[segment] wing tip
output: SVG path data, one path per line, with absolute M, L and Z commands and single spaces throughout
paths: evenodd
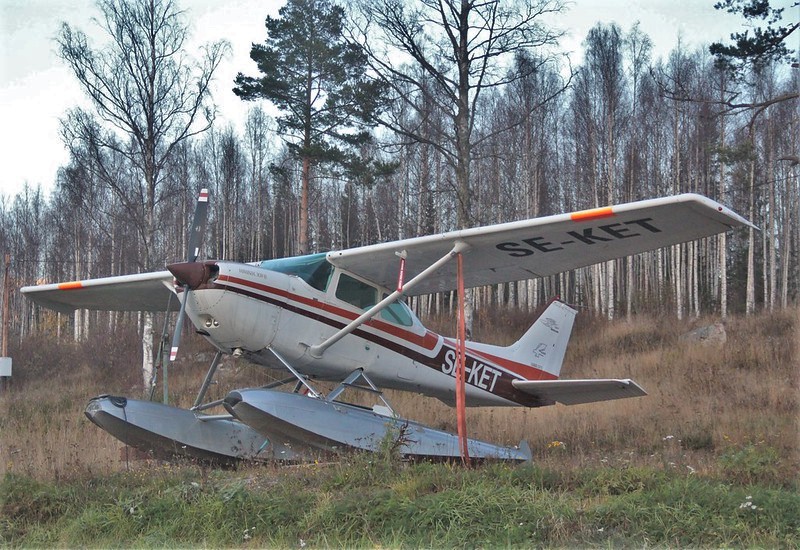
M 719 202 L 706 196 L 695 193 L 684 193 L 674 197 L 683 202 L 694 202 L 711 209 L 726 217 L 735 221 L 735 225 L 728 225 L 732 229 L 740 225 L 743 225 L 760 231 L 760 229 L 750 221 Z
M 628 389 L 633 390 L 637 395 L 635 396 L 645 396 L 649 393 L 639 384 L 635 381 L 631 379 L 619 379 L 619 383 L 620 382 L 624 384 L 624 389 Z

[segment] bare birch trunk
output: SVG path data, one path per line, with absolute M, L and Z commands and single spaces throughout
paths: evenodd
M 746 288 L 746 315 L 753 315 L 755 308 L 755 284 L 754 255 L 755 237 L 753 228 L 751 226 L 748 231 L 747 275 Z M 750 160 L 749 182 L 750 186 L 749 199 L 749 219 L 753 221 L 755 212 L 755 191 L 754 182 L 755 160 Z
M 682 320 L 684 316 L 683 289 L 682 263 L 681 260 L 681 244 L 671 246 L 672 260 L 672 272 L 674 284 L 673 283 L 674 294 L 676 313 L 678 320 Z
M 612 321 L 615 317 L 615 273 L 616 261 L 612 260 L 606 263 L 606 281 L 605 283 L 607 287 L 607 318 Z
M 792 247 L 792 226 L 791 222 L 794 206 L 797 200 L 798 188 L 800 184 L 797 180 L 796 173 L 796 167 L 792 167 L 793 177 L 789 178 L 787 187 L 787 191 L 785 195 L 783 219 L 784 223 L 783 233 L 781 241 L 782 245 L 781 286 L 781 307 L 785 309 L 788 305 L 788 294 L 790 270 L 789 271 L 790 259 L 794 251 Z
M 762 280 L 762 303 L 764 308 L 768 307 L 769 301 L 770 290 L 769 287 L 769 262 L 768 247 L 770 238 L 766 231 L 762 233 L 761 245 Z M 768 206 L 764 205 L 761 218 L 764 219 L 768 218 L 769 214 L 765 211 Z
M 727 317 L 727 251 L 726 234 L 723 233 L 718 236 L 719 276 L 720 315 L 723 320 Z
M 592 265 L 592 282 L 594 306 L 594 310 L 596 314 L 603 314 L 602 306 L 604 302 L 601 295 L 602 287 L 600 283 L 601 279 L 601 264 Z
M 684 315 L 683 286 L 684 281 L 682 275 L 683 268 L 682 261 L 682 245 L 678 244 L 671 247 L 672 262 L 672 278 L 677 319 L 682 320 Z M 675 103 L 673 131 L 674 145 L 674 179 L 672 185 L 673 194 L 678 194 L 681 190 L 680 180 L 681 178 L 681 136 L 679 120 L 680 112 L 677 101 Z
M 626 320 L 630 323 L 632 316 L 632 309 L 634 289 L 634 265 L 635 257 L 630 257 L 626 259 Z
M 726 233 L 721 233 L 718 237 L 719 277 L 719 288 L 720 314 L 722 319 L 727 318 L 727 250 Z M 726 199 L 725 186 L 725 163 L 720 161 L 719 179 L 718 200 L 724 204 Z M 720 148 L 724 150 L 725 144 L 725 115 L 720 115 Z
M 699 318 L 700 314 L 699 280 L 699 253 L 700 247 L 698 242 L 693 242 L 691 245 L 691 274 L 693 303 L 693 314 L 695 318 Z
M 768 200 L 768 230 L 764 232 L 764 237 L 766 241 L 768 249 L 768 275 L 769 289 L 767 299 L 765 305 L 768 305 L 769 311 L 773 312 L 775 303 L 776 287 L 776 243 L 777 233 L 775 213 L 775 184 L 777 176 L 775 166 L 772 125 L 772 118 L 768 118 L 768 134 L 767 138 L 768 148 L 767 158 Z
M 153 316 L 152 312 L 140 312 L 140 320 L 142 328 L 142 375 L 144 394 L 148 396 L 153 377 L 154 368 L 153 359 L 153 343 L 152 339 L 153 333 Z

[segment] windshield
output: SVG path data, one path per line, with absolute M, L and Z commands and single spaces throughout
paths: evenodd
M 326 259 L 326 253 L 320 253 L 311 255 L 265 260 L 258 264 L 261 268 L 296 276 L 302 279 L 313 288 L 324 292 L 327 287 L 333 267 Z

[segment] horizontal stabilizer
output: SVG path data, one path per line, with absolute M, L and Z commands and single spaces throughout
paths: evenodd
M 576 379 L 572 380 L 513 380 L 513 386 L 519 390 L 539 398 L 542 402 L 559 403 L 566 405 L 571 405 L 633 397 L 645 396 L 646 392 L 635 382 L 629 379 Z

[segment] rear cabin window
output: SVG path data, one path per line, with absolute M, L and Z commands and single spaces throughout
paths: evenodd
M 398 301 L 391 304 L 381 312 L 381 318 L 387 321 L 403 326 L 411 326 L 413 323 L 412 315 L 407 305 L 402 302 Z M 383 298 L 388 297 L 384 293 Z

